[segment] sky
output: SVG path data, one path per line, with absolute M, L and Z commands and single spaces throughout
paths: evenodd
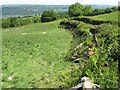
M 90 4 L 105 5 L 118 5 L 118 1 L 120 0 L 0 0 L 0 4 L 2 5 L 7 4 L 37 4 L 52 5 L 70 5 L 76 2 L 78 2 L 82 4 Z

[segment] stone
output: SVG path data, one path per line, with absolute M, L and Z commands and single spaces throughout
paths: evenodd
M 79 84 L 72 88 L 78 88 L 76 90 L 80 88 L 82 88 L 82 90 L 92 89 L 90 90 L 95 89 L 101 88 L 100 87 L 100 86 L 96 84 L 92 83 L 93 82 L 89 79 L 91 78 L 86 77 L 82 77 Z
M 8 79 L 8 81 L 10 81 L 14 78 L 10 76 L 9 76 Z

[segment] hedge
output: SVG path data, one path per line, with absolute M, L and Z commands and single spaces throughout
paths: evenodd
M 86 23 L 93 24 L 94 25 L 98 25 L 106 23 L 111 24 L 119 24 L 117 22 L 113 21 L 107 21 L 95 20 L 91 20 L 93 19 L 82 17 L 84 18 L 73 18 L 73 20 L 82 21 Z

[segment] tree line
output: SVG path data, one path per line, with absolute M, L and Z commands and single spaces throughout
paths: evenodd
M 79 3 L 75 3 L 75 4 L 70 5 L 68 12 L 68 13 L 71 17 L 82 16 L 92 16 L 102 14 L 109 13 L 120 10 L 120 6 L 117 7 L 115 6 L 111 8 L 101 9 L 94 9 L 94 11 L 91 5 L 89 5 L 83 6 L 83 5 Z

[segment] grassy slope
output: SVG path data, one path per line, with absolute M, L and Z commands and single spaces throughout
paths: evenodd
M 3 77 L 3 87 L 23 87 L 21 88 L 28 87 L 42 87 L 40 88 L 54 87 L 65 86 L 66 84 L 67 83 L 63 82 L 64 75 L 69 74 L 70 75 L 71 72 L 70 71 L 75 69 L 76 68 L 73 64 L 71 67 L 72 62 L 65 62 L 65 60 L 64 56 L 66 55 L 70 48 L 72 39 L 72 34 L 67 31 L 63 29 L 58 28 L 58 25 L 59 21 L 54 21 L 56 22 L 33 24 L 21 27 L 16 28 L 8 29 L 3 30 Z M 66 78 L 67 82 L 69 78 L 73 79 L 71 80 L 76 80 L 76 77 L 75 77 L 71 78 L 71 77 L 67 75 L 67 80 Z M 8 79 L 9 77 L 13 77 L 12 80 L 9 81 Z M 43 34 L 43 32 L 46 32 L 46 34 Z
M 95 16 L 91 16 L 90 18 L 96 20 L 107 20 L 105 21 L 110 20 L 118 22 L 118 11 L 115 12 L 107 14 L 104 14 Z

